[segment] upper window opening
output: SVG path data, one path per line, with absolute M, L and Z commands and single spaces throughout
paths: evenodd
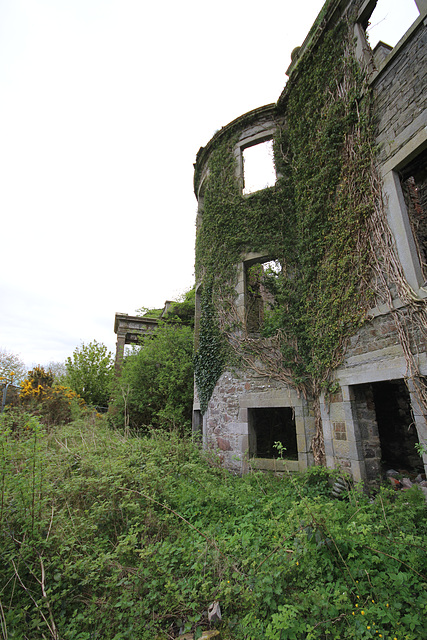
M 415 0 L 378 0 L 377 4 L 369 19 L 366 31 L 371 48 L 374 49 L 380 42 L 391 47 L 395 46 L 418 17 L 419 13 Z
M 277 293 L 278 283 L 278 277 L 281 272 L 282 267 L 278 260 L 257 263 L 247 268 L 246 275 L 246 328 L 249 333 L 257 333 L 261 331 L 264 323 L 266 313 L 274 307 Z
M 416 244 L 419 258 L 424 275 L 427 278 L 427 153 L 425 152 L 401 172 L 400 177 L 400 181 L 404 197 L 409 219 Z
M 243 150 L 243 177 L 244 183 L 243 194 L 249 194 L 275 185 L 276 180 L 276 175 L 274 163 L 273 148 L 273 140 L 268 140 L 252 146 L 248 147 Z

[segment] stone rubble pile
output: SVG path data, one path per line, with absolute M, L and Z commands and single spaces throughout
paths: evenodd
M 411 488 L 412 486 L 417 485 L 422 491 L 427 501 L 427 481 L 425 473 L 419 473 L 416 477 L 405 470 L 401 470 L 397 471 L 393 469 L 389 469 L 386 473 L 386 476 L 389 482 L 395 490 L 406 490 Z

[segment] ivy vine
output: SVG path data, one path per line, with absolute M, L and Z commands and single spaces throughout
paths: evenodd
M 281 356 L 272 371 L 271 362 L 266 367 L 266 375 L 290 379 L 294 386 L 315 398 L 328 386 L 332 372 L 342 361 L 346 342 L 364 320 L 369 302 L 369 291 L 365 284 L 369 279 L 370 260 L 367 225 L 372 206 L 370 179 L 373 154 L 373 134 L 371 100 L 364 84 L 364 76 L 353 55 L 350 26 L 342 22 L 326 33 L 313 49 L 298 63 L 298 73 L 289 79 L 285 101 L 276 108 L 277 132 L 274 138 L 274 154 L 278 179 L 275 186 L 255 193 L 248 197 L 243 196 L 236 175 L 234 148 L 239 133 L 235 130 L 225 131 L 214 144 L 208 160 L 209 172 L 204 193 L 203 219 L 196 239 L 196 276 L 199 281 L 209 282 L 210 302 L 202 311 L 199 349 L 196 355 L 196 380 L 204 412 L 216 381 L 229 360 L 233 345 L 248 364 L 250 349 L 259 362 L 261 349 L 248 337 L 233 312 L 237 265 L 247 251 L 260 252 L 280 261 L 282 268 L 276 284 L 276 303 L 266 318 L 263 329 L 264 340 L 279 339 Z M 228 335 L 228 341 L 219 349 L 209 351 L 208 346 L 220 334 Z M 209 366 L 203 364 L 204 353 L 209 355 Z M 243 127 L 248 124 L 242 118 L 238 124 Z
M 201 295 L 201 320 L 199 336 L 198 338 L 199 346 L 194 358 L 194 368 L 200 402 L 201 412 L 205 412 L 210 398 L 216 383 L 222 372 L 225 358 L 224 340 L 219 328 L 215 311 L 212 299 L 212 283 L 206 283 Z

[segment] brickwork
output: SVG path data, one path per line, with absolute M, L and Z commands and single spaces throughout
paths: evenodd
M 399 348 L 400 342 L 395 320 L 391 313 L 387 313 L 373 318 L 364 324 L 358 332 L 350 340 L 346 350 L 346 354 L 344 364 L 351 362 L 351 357 L 360 356 L 363 354 L 367 354 L 393 347 Z M 408 320 L 407 325 L 410 331 L 410 335 L 412 346 L 414 353 L 425 351 L 425 340 L 419 326 L 414 322 Z M 404 310 L 400 312 L 404 315 Z

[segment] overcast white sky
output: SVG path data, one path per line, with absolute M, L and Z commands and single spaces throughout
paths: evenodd
M 132 314 L 141 306 L 158 307 L 193 286 L 196 201 L 193 192 L 193 164 L 199 147 L 205 145 L 217 129 L 249 110 L 277 100 L 283 88 L 292 49 L 300 45 L 323 4 L 323 0 L 266 0 L 261 4 L 252 0 L 166 0 L 159 2 L 144 0 L 0 0 L 0 346 L 19 355 L 28 366 L 63 360 L 81 343 L 96 339 L 115 352 L 114 316 L 117 311 Z M 404 0 L 385 0 L 390 5 Z

